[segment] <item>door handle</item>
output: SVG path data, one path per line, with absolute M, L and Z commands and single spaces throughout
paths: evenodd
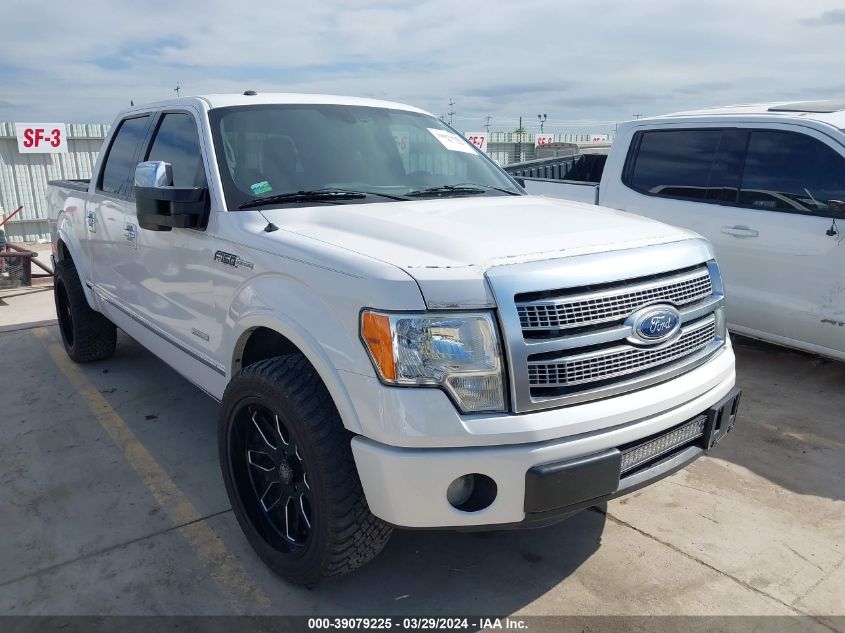
M 93 211 L 89 211 L 86 215 L 86 222 L 89 232 L 96 232 L 96 215 Z
M 124 233 L 125 239 L 129 242 L 131 246 L 136 247 L 138 242 L 136 242 L 137 236 L 136 227 L 132 224 L 126 224 L 124 229 Z
M 759 237 L 759 231 L 743 225 L 737 225 L 735 226 L 721 226 L 721 233 L 743 238 L 754 237 Z

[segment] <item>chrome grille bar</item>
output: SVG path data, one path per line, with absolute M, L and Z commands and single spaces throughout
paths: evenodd
M 522 302 L 517 300 L 516 307 L 523 332 L 532 332 L 567 329 L 621 320 L 637 309 L 655 303 L 669 303 L 680 306 L 700 301 L 714 292 L 708 267 L 703 266 L 691 271 L 637 284 L 628 284 L 615 288 L 565 297 Z
M 552 360 L 528 361 L 529 384 L 533 388 L 559 388 L 585 384 L 623 376 L 667 364 L 698 351 L 716 340 L 716 317 L 710 316 L 682 329 L 680 337 L 670 344 L 654 348 L 642 348 L 631 345 L 623 345 L 597 351 L 563 357 Z

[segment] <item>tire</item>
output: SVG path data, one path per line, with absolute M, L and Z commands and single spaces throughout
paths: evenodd
M 218 428 L 218 442 L 222 474 L 235 515 L 250 544 L 261 559 L 276 573 L 294 583 L 313 587 L 322 577 L 345 574 L 363 565 L 380 553 L 390 538 L 393 528 L 370 513 L 351 451 L 351 434 L 344 427 L 327 389 L 309 362 L 299 353 L 262 360 L 245 368 L 231 380 L 223 396 Z
M 116 327 L 103 315 L 90 307 L 85 296 L 76 268 L 71 260 L 66 259 L 56 263 L 54 285 L 54 296 L 57 316 L 63 344 L 68 355 L 72 360 L 81 363 L 103 360 L 112 356 L 116 347 Z

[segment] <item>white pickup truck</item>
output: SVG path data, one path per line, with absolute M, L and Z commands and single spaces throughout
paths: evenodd
M 567 173 L 546 160 L 509 168 L 512 174 L 541 176 L 523 181 L 529 193 L 589 202 L 638 214 L 693 230 L 713 243 L 730 297 L 729 326 L 735 332 L 845 361 L 845 100 L 734 106 L 681 113 L 633 121 L 620 126 L 604 169 L 572 170 L 591 174 L 597 182 L 567 182 Z M 601 165 L 594 157 L 585 156 L 585 162 Z
M 111 356 L 119 327 L 221 403 L 218 436 L 223 478 L 239 523 L 256 552 L 272 569 L 294 582 L 312 584 L 325 575 L 344 573 L 367 562 L 383 548 L 394 526 L 469 528 L 544 525 L 672 473 L 709 449 L 734 425 L 739 398 L 723 306 L 725 290 L 709 243 L 683 229 L 611 210 L 529 196 L 497 165 L 431 114 L 397 103 L 329 96 L 249 93 L 186 98 L 124 110 L 111 128 L 90 181 L 54 181 L 49 192 L 56 273 L 55 294 L 61 334 L 69 357 L 83 363 Z

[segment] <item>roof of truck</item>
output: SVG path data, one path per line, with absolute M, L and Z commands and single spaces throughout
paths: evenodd
M 648 117 L 652 119 L 722 116 L 765 116 L 810 119 L 830 124 L 840 128 L 845 127 L 845 98 L 835 100 L 801 101 L 800 102 L 786 101 L 713 107 L 696 110 L 678 112 L 656 117 Z
M 131 110 L 145 110 L 179 106 L 189 103 L 199 104 L 208 109 L 232 106 L 279 104 L 325 104 L 376 107 L 424 113 L 429 114 L 423 110 L 405 104 L 383 100 L 346 96 L 315 94 L 285 93 L 258 93 L 252 94 L 211 94 L 182 97 L 153 103 L 135 105 Z

